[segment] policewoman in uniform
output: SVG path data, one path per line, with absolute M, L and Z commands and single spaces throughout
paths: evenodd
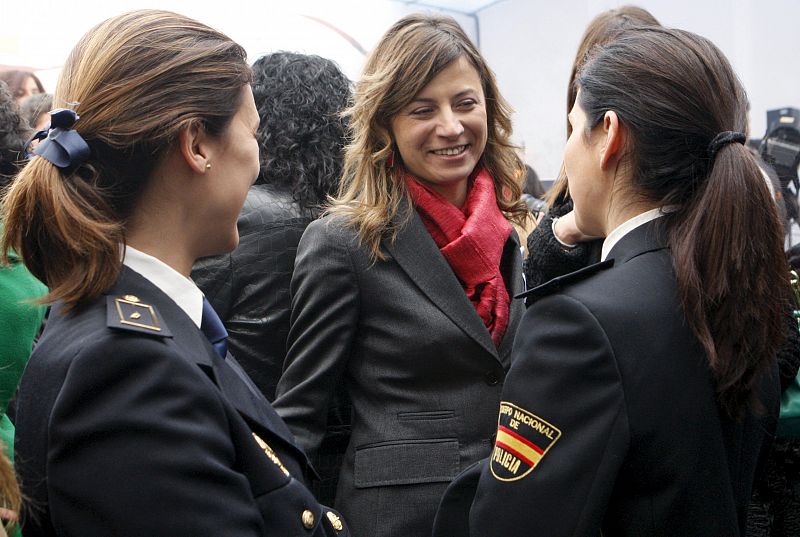
M 88 32 L 70 54 L 59 81 L 54 102 L 67 108 L 51 113 L 51 125 L 6 197 L 4 252 L 18 251 L 28 268 L 51 289 L 48 299 L 54 301 L 48 324 L 22 378 L 17 405 L 17 468 L 27 503 L 22 522 L 25 536 L 228 535 L 234 536 L 348 535 L 340 516 L 318 504 L 303 483 L 310 466 L 286 427 L 226 350 L 225 333 L 218 318 L 188 275 L 196 257 L 230 251 L 238 242 L 236 219 L 260 166 L 255 132 L 259 124 L 243 49 L 221 33 L 188 18 L 164 11 L 136 11 L 106 20 Z
M 776 417 L 779 392 L 775 354 L 782 341 L 788 284 L 780 224 L 765 181 L 744 144 L 747 106 L 744 91 L 723 54 L 708 40 L 684 31 L 650 27 L 636 30 L 592 53 L 578 76 L 578 98 L 569 116 L 573 130 L 565 149 L 565 165 L 578 226 L 587 235 L 605 236 L 601 262 L 552 281 L 525 294 L 532 304 L 521 322 L 499 408 L 496 440 L 491 457 L 462 474 L 448 490 L 438 512 L 436 535 L 577 537 L 616 536 L 732 537 L 742 535 L 756 467 Z

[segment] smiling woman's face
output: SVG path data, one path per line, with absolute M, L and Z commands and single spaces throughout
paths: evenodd
M 467 180 L 483 154 L 487 139 L 487 117 L 484 94 L 479 74 L 469 61 L 463 57 L 452 62 L 425 86 L 391 121 L 391 131 L 405 167 L 413 175 L 459 207 L 466 196 Z

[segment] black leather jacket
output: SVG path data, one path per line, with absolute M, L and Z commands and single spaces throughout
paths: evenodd
M 306 227 L 314 219 L 293 200 L 290 193 L 268 185 L 257 184 L 250 189 L 238 221 L 239 245 L 232 253 L 199 259 L 193 269 L 192 278 L 204 293 L 223 321 L 229 333 L 229 350 L 268 399 L 273 400 L 276 385 L 281 374 L 285 357 L 291 307 L 289 289 L 297 246 Z

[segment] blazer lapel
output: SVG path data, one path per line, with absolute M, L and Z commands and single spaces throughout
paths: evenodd
M 433 303 L 459 327 L 497 359 L 498 353 L 489 333 L 450 267 L 444 258 L 415 210 L 409 208 L 412 214 L 411 220 L 401 228 L 394 242 L 384 239 L 383 244 L 398 264 Z
M 499 358 L 503 364 L 510 355 L 517 328 L 525 310 L 523 301 L 514 299 L 515 295 L 523 289 L 522 263 L 519 237 L 514 230 L 505 245 L 502 261 L 502 272 L 509 286 L 508 292 L 510 300 L 509 309 L 509 322 L 498 351 Z

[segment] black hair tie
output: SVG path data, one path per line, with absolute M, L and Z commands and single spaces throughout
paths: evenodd
M 51 122 L 45 129 L 34 134 L 25 146 L 26 150 L 34 140 L 40 140 L 40 142 L 29 156 L 37 155 L 47 160 L 64 172 L 69 174 L 90 157 L 90 149 L 86 142 L 78 132 L 74 130 L 73 126 L 80 116 L 74 111 L 69 109 L 57 109 L 50 112 Z
M 739 143 L 744 145 L 747 139 L 746 135 L 744 133 L 735 131 L 723 131 L 716 135 L 710 143 L 708 147 L 708 157 L 712 163 L 721 148 L 730 143 Z

